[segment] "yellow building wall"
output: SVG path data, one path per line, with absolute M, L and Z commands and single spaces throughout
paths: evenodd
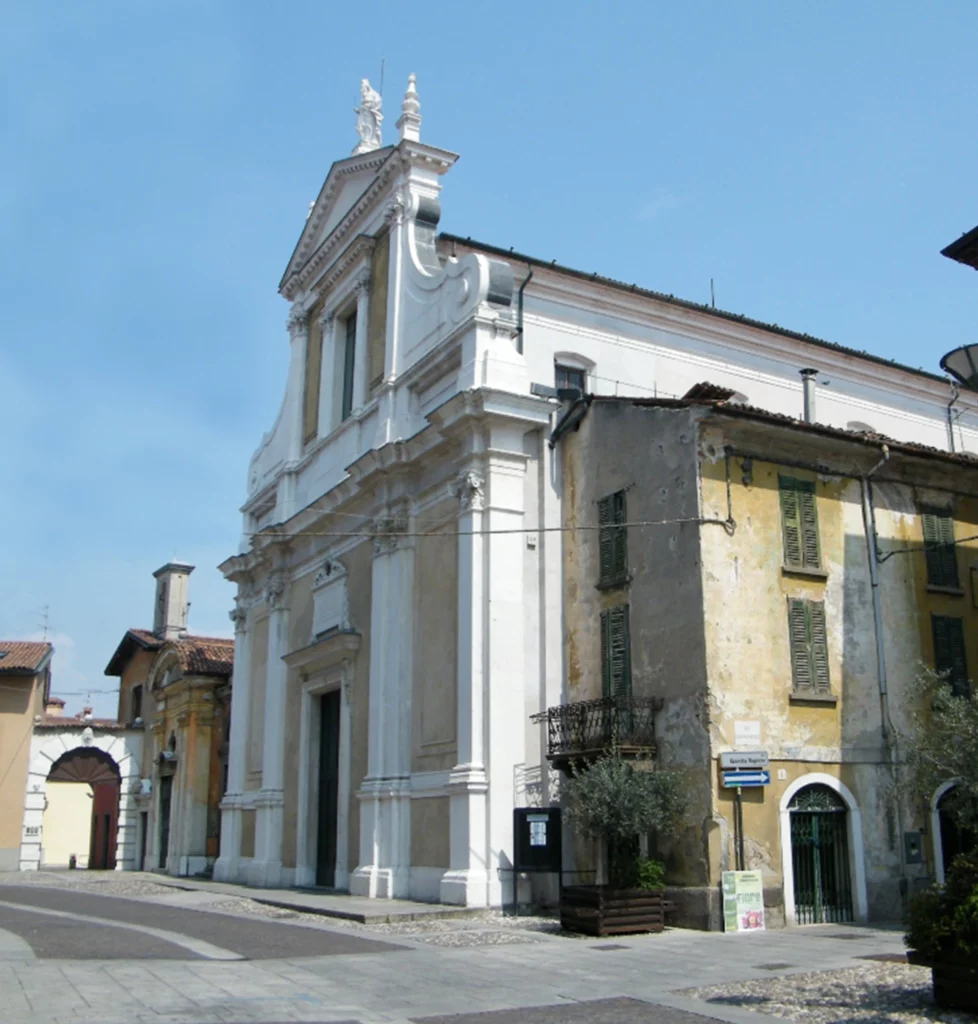
M 761 740 L 752 746 L 770 752 L 771 785 L 744 793 L 744 825 L 747 867 L 761 870 L 773 886 L 783 882 L 779 808 L 787 788 L 804 775 L 821 772 L 839 779 L 852 792 L 861 812 L 870 915 L 894 916 L 901 912 L 897 887 L 901 873 L 922 878 L 933 873 L 931 837 L 924 836 L 925 864 L 902 866 L 903 832 L 928 828 L 927 811 L 910 797 L 906 777 L 882 740 L 884 721 L 879 688 L 875 625 L 860 480 L 753 459 L 747 469 L 736 455 L 731 461 L 732 514 L 738 525 L 732 538 L 722 528 L 702 527 L 702 541 L 711 747 L 714 760 L 714 810 L 717 829 L 710 846 L 714 881 L 722 870 L 734 867 L 733 791 L 721 787 L 718 753 L 746 747 L 738 740 L 737 723 L 759 723 Z M 960 593 L 946 593 L 927 586 L 919 504 L 953 505 L 957 538 L 978 535 L 978 502 L 935 488 L 927 489 L 888 479 L 881 473 L 872 490 L 880 554 L 892 553 L 878 566 L 888 689 L 887 733 L 892 736 L 907 727 L 914 683 L 921 663 L 934 666 L 931 613 L 963 617 L 970 674 L 978 667 L 978 611 L 969 568 L 978 564 L 978 548 L 973 540 L 958 545 Z M 832 702 L 799 701 L 793 694 L 787 615 L 788 597 L 825 601 Z M 784 570 L 778 473 L 815 481 L 823 574 Z M 726 465 L 722 459 L 703 461 L 701 475 L 703 515 L 725 517 L 727 497 Z
M 90 784 L 77 782 L 48 782 L 46 788 L 46 803 L 42 823 L 42 844 L 41 867 L 68 867 L 71 855 L 75 855 L 77 867 L 82 868 L 87 867 L 90 847 L 93 792 Z
M 0 870 L 16 870 L 19 866 L 20 851 L 33 719 L 44 697 L 34 676 L 11 676 L 4 677 L 0 692 Z

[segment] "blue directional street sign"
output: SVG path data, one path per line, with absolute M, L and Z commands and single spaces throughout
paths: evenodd
M 728 788 L 745 787 L 756 787 L 770 784 L 770 772 L 765 770 L 745 771 L 726 771 L 722 772 L 723 786 Z

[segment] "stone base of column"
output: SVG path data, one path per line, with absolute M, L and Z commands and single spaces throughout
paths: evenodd
M 449 870 L 443 876 L 440 883 L 440 901 L 443 903 L 471 907 L 486 907 L 490 905 L 488 875 L 483 869 L 465 869 Z
M 409 779 L 366 779 L 358 795 L 361 802 L 360 866 L 349 876 L 349 893 L 374 898 L 408 898 L 410 894 L 410 812 Z
M 254 802 L 256 813 L 256 828 L 255 855 L 247 869 L 247 884 L 252 887 L 277 888 L 283 886 L 283 869 L 281 858 L 284 818 L 284 795 L 281 790 L 259 790 Z
M 240 854 L 242 830 L 242 809 L 238 801 L 239 794 L 227 794 L 221 805 L 221 838 L 219 856 L 214 865 L 213 876 L 214 881 L 229 882 L 237 881 L 240 868 Z
M 281 861 L 275 860 L 262 860 L 254 859 L 249 864 L 247 870 L 246 883 L 249 887 L 262 888 L 281 888 L 283 884 L 283 867 Z

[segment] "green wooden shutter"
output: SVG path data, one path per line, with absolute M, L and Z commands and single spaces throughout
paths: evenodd
M 612 526 L 613 520 L 613 495 L 599 499 L 598 504 L 599 544 L 599 583 L 605 583 L 611 580 L 613 575 L 614 553 L 614 542 Z
M 786 566 L 799 568 L 803 567 L 801 516 L 795 479 L 787 477 L 779 477 L 779 483 L 784 546 L 784 562 Z
M 932 616 L 932 624 L 934 644 L 935 668 L 938 673 L 947 673 L 948 682 L 956 693 L 966 691 L 968 678 L 963 629 L 963 621 L 960 617 Z
M 809 630 L 809 617 L 804 599 L 788 599 L 789 638 L 794 691 L 810 691 L 813 687 L 813 679 L 811 649 Z
M 827 637 L 824 602 L 806 602 L 809 619 L 811 648 L 812 670 L 815 692 L 822 694 L 827 694 L 831 691 L 828 660 Z
M 622 605 L 610 609 L 601 613 L 601 649 L 603 696 L 628 696 L 631 692 L 631 674 L 628 605 Z
M 816 569 L 821 567 L 815 488 L 814 482 L 808 481 L 796 481 L 796 490 L 800 514 L 802 541 L 802 557 L 804 567 Z
M 921 512 L 921 516 L 928 585 L 958 587 L 959 582 L 954 532 L 954 520 L 949 510 L 938 508 L 923 508 Z
M 599 584 L 617 583 L 627 576 L 627 538 L 625 492 L 620 491 L 598 500 L 599 550 Z
M 626 496 L 624 491 L 620 491 L 612 496 L 612 516 L 615 527 L 613 533 L 614 538 L 613 545 L 612 571 L 616 579 L 623 579 L 627 574 L 627 530 L 624 524 L 627 520 L 626 511 Z

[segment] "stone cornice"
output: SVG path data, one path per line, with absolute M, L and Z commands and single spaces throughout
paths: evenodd
M 341 665 L 351 660 L 360 648 L 361 635 L 355 632 L 345 631 L 331 634 L 321 638 L 306 647 L 285 655 L 283 659 L 290 668 L 297 670 L 301 678 L 305 679 Z

